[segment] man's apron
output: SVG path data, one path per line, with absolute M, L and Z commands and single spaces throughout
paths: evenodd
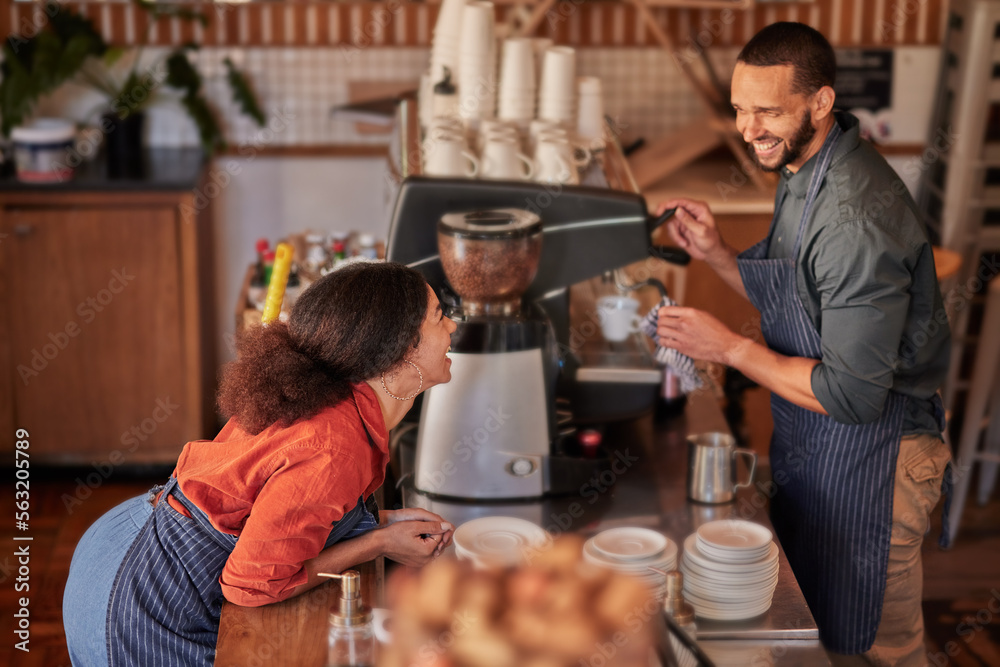
M 218 531 L 203 511 L 185 497 L 173 476 L 165 486 L 159 502 L 131 547 L 118 570 L 108 607 L 107 645 L 109 665 L 141 665 L 145 667 L 164 665 L 200 665 L 209 667 L 214 661 L 223 597 L 219 580 L 223 568 L 237 541 L 235 536 Z M 367 504 L 363 499 L 334 524 L 324 548 L 379 527 L 373 496 Z M 192 515 L 190 519 L 176 511 L 166 500 L 170 494 Z
M 824 647 L 836 653 L 855 654 L 868 650 L 874 642 L 881 615 L 888 565 L 892 519 L 894 477 L 904 414 L 905 396 L 889 391 L 880 419 L 868 424 L 848 425 L 795 405 L 772 393 L 773 432 L 770 457 L 776 489 L 771 511 L 772 522 L 817 624 Z M 767 250 L 781 207 L 779 202 L 767 237 L 737 257 L 737 264 L 749 299 L 760 312 L 762 332 L 769 348 L 783 355 L 821 360 L 821 339 L 801 301 L 796 285 L 796 265 L 804 230 L 842 131 L 835 122 L 819 153 L 816 168 L 811 179 L 792 255 L 786 259 L 767 259 Z

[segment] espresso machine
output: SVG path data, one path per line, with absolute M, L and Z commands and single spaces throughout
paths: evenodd
M 557 403 L 592 421 L 624 419 L 651 408 L 658 393 L 658 373 L 653 383 L 632 381 L 621 369 L 587 368 L 569 345 L 569 286 L 654 255 L 683 263 L 687 255 L 678 249 L 651 247 L 651 233 L 668 218 L 650 219 L 642 196 L 598 187 L 548 185 L 516 181 L 483 181 L 410 176 L 400 183 L 387 240 L 387 258 L 419 270 L 438 294 L 446 313 L 459 325 L 452 342 L 452 380 L 424 393 L 417 430 L 415 488 L 428 495 L 483 500 L 536 498 L 544 495 L 575 492 L 607 462 L 565 455 L 558 447 Z

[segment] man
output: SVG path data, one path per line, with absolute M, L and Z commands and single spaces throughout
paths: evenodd
M 678 207 L 668 229 L 676 243 L 710 266 L 733 288 L 759 309 L 766 346 L 732 332 L 708 313 L 691 308 L 661 308 L 657 331 L 661 344 L 696 358 L 727 364 L 771 390 L 774 427 L 770 458 L 777 492 L 772 502 L 772 521 L 820 629 L 821 638 L 835 664 L 924 665 L 920 547 L 951 453 L 942 440 L 943 416 L 937 391 L 947 369 L 949 336 L 931 250 L 913 202 L 894 172 L 869 143 L 860 139 L 857 118 L 834 110 L 835 55 L 828 41 L 814 29 L 799 23 L 777 23 L 764 28 L 741 50 L 732 80 L 732 100 L 738 127 L 761 169 L 780 172 L 774 217 L 767 238 L 740 255 L 723 241 L 706 203 L 682 199 L 665 202 L 659 211 Z

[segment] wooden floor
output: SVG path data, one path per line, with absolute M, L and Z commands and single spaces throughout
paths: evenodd
M 62 595 L 74 546 L 89 525 L 111 507 L 146 490 L 166 477 L 168 469 L 154 476 L 130 476 L 119 470 L 105 480 L 90 470 L 43 474 L 42 470 L 31 471 L 31 517 L 29 531 L 15 531 L 12 518 L 0 524 L 0 542 L 5 545 L 0 553 L 0 615 L 4 619 L 0 657 L 0 665 L 59 667 L 70 665 L 62 629 Z M 940 551 L 931 535 L 924 545 L 925 588 L 924 600 L 929 664 L 939 667 L 949 664 L 956 667 L 1000 665 L 1000 497 L 995 497 L 985 508 L 970 504 L 966 511 L 959 540 L 951 551 Z M 26 595 L 30 598 L 30 654 L 15 650 L 11 625 L 18 598 Z M 30 592 L 22 593 L 14 591 L 19 575 L 14 549 L 21 544 L 30 544 Z M 14 516 L 13 470 L 0 470 L 3 516 Z M 14 535 L 33 537 L 32 542 L 14 542 Z

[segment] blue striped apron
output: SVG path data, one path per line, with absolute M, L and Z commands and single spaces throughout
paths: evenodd
M 225 564 L 237 541 L 237 537 L 219 531 L 211 525 L 209 517 L 182 493 L 174 477 L 164 487 L 160 501 L 136 538 L 118 569 L 107 609 L 107 648 L 109 665 L 142 665 L 146 667 L 165 665 L 213 665 L 223 598 L 219 578 Z M 334 524 L 324 548 L 378 527 L 377 509 L 371 496 L 368 504 L 361 497 L 355 507 Z M 173 509 L 167 501 L 168 494 L 173 496 L 191 515 L 190 519 Z
M 824 647 L 839 654 L 858 654 L 871 648 L 880 621 L 887 574 L 891 532 L 894 477 L 904 414 L 905 397 L 890 390 L 879 420 L 868 424 L 848 425 L 795 405 L 774 393 L 771 400 L 774 425 L 770 456 L 776 491 L 772 504 L 772 522 L 817 624 Z M 819 153 L 816 167 L 809 186 L 792 256 L 784 259 L 767 259 L 768 245 L 782 206 L 780 201 L 766 238 L 738 256 L 737 263 L 749 299 L 760 312 L 762 332 L 769 347 L 782 355 L 822 359 L 821 338 L 803 305 L 796 286 L 796 265 L 804 230 L 842 131 L 835 122 Z

